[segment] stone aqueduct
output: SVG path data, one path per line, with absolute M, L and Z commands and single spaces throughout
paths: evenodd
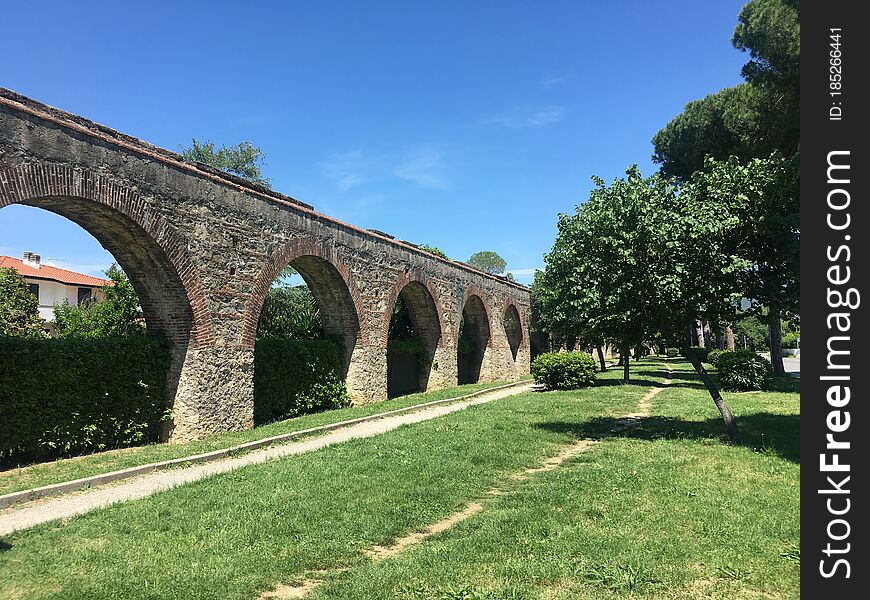
M 457 347 L 461 315 L 484 349 L 473 368 L 479 381 L 510 380 L 529 373 L 529 292 L 523 286 L 441 258 L 379 232 L 361 229 L 315 212 L 311 206 L 200 164 L 185 162 L 179 155 L 0 88 L 0 208 L 15 203 L 39 207 L 72 219 L 99 240 L 126 271 L 139 296 L 149 329 L 168 337 L 174 350 L 168 392 L 173 401 L 173 441 L 192 439 L 216 432 L 253 426 L 253 348 L 260 309 L 273 280 L 288 263 L 302 275 L 320 306 L 327 334 L 345 344 L 347 385 L 356 403 L 387 398 L 387 337 L 392 308 L 401 293 L 430 359 L 420 378 L 422 390 L 456 384 L 458 373 Z M 506 316 L 520 326 L 509 333 L 503 325 Z

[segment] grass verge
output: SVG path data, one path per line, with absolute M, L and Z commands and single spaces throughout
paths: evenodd
M 579 391 L 522 394 L 366 439 L 353 441 L 313 453 L 254 466 L 70 520 L 15 534 L 0 542 L 0 598 L 253 598 L 281 583 L 296 584 L 313 575 L 327 581 L 312 591 L 312 598 L 403 599 L 598 598 L 797 597 L 799 581 L 799 467 L 796 454 L 799 401 L 797 392 L 726 394 L 747 442 L 742 446 L 728 445 L 716 409 L 687 364 L 675 360 L 670 374 L 654 362 L 633 363 L 633 384 L 619 385 L 620 370 L 611 370 L 595 388 Z M 674 384 L 652 400 L 652 417 L 550 470 L 523 481 L 512 480 L 509 474 L 536 465 L 579 437 L 598 436 L 610 430 L 620 416 L 633 412 L 640 397 L 667 376 Z M 375 545 L 385 546 L 461 509 L 475 500 L 484 508 L 463 522 L 381 562 L 371 562 L 365 551 Z M 495 485 L 508 493 L 483 497 Z
M 567 419 L 580 415 L 616 417 L 630 411 L 649 387 L 642 385 L 605 385 L 579 393 L 522 394 L 365 439 L 353 441 L 308 454 L 256 465 L 72 519 L 64 524 L 48 524 L 4 538 L 0 559 L 0 598 L 252 598 L 279 583 L 301 580 L 308 571 L 367 564 L 365 550 L 375 544 L 386 546 L 398 537 L 451 514 L 517 470 L 534 465 L 572 440 L 570 434 L 537 427 L 543 415 Z
M 175 459 L 220 449 L 281 434 L 389 411 L 421 403 L 460 396 L 507 383 L 497 382 L 462 385 L 423 393 L 407 395 L 372 404 L 350 407 L 301 416 L 256 427 L 249 430 L 216 434 L 201 440 L 180 444 L 154 444 L 114 450 L 31 465 L 0 471 L 0 495 L 167 460 Z

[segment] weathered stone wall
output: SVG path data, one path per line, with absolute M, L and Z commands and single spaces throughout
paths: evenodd
M 525 287 L 434 256 L 411 245 L 340 222 L 286 196 L 263 189 L 200 164 L 185 163 L 178 155 L 0 89 L 0 208 L 12 202 L 39 206 L 70 218 L 94 235 L 119 260 L 139 295 L 149 328 L 165 334 L 173 344 L 174 365 L 168 393 L 174 398 L 174 440 L 193 439 L 217 431 L 242 429 L 252 426 L 253 345 L 260 309 L 272 281 L 290 263 L 305 277 L 323 313 L 327 334 L 343 342 L 347 351 L 347 383 L 356 403 L 385 399 L 387 391 L 387 336 L 392 308 L 398 295 L 410 284 L 403 297 L 413 299 L 412 317 L 432 351 L 431 370 L 423 380 L 429 390 L 457 383 L 457 344 L 461 314 L 470 298 L 477 296 L 485 308 L 490 334 L 480 367 L 480 381 L 514 379 L 529 372 L 529 293 Z M 502 320 L 511 305 L 520 319 L 520 339 L 515 360 Z

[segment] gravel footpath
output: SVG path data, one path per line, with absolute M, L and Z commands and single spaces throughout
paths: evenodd
M 68 518 L 117 503 L 146 497 L 161 491 L 247 466 L 279 458 L 306 453 L 349 440 L 372 437 L 405 425 L 421 422 L 462 410 L 468 407 L 507 397 L 533 389 L 531 384 L 491 392 L 468 400 L 348 426 L 321 436 L 254 451 L 236 458 L 229 458 L 209 463 L 148 474 L 120 484 L 38 501 L 20 508 L 3 511 L 0 515 L 0 536 L 55 520 Z

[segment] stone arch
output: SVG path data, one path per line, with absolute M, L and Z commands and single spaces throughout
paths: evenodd
M 359 339 L 363 336 L 365 321 L 362 315 L 360 296 L 349 270 L 331 245 L 310 240 L 297 238 L 284 243 L 271 254 L 255 280 L 253 291 L 245 307 L 245 323 L 242 338 L 243 345 L 250 348 L 254 346 L 259 318 L 265 298 L 273 282 L 287 265 L 292 266 L 304 279 L 316 301 L 323 316 L 324 331 L 328 338 L 338 340 L 344 350 L 345 357 L 344 374 L 346 375 Z
M 126 273 L 138 295 L 149 329 L 163 334 L 176 346 L 196 348 L 212 345 L 213 339 L 212 325 L 202 285 L 186 251 L 186 246 L 163 216 L 154 212 L 135 187 L 128 186 L 106 176 L 66 165 L 26 164 L 0 171 L 0 208 L 13 203 L 38 207 L 58 214 L 78 224 L 96 238 L 115 258 Z
M 389 360 L 389 332 L 393 308 L 401 296 L 410 315 L 414 331 L 423 346 L 422 353 L 417 359 L 417 391 L 426 391 L 429 387 L 432 370 L 438 370 L 439 365 L 435 358 L 438 351 L 443 345 L 443 318 L 436 294 L 427 277 L 421 273 L 413 273 L 406 271 L 395 284 L 387 301 L 382 334 L 383 345 L 388 356 L 387 385 L 388 390 L 392 389 L 390 383 L 394 375 L 395 362 Z
M 0 209 L 11 204 L 22 204 L 47 210 L 73 221 L 91 234 L 112 254 L 126 274 L 137 294 L 149 332 L 163 335 L 171 343 L 171 363 L 167 374 L 166 397 L 172 404 L 176 417 L 173 424 L 165 427 L 163 436 L 174 435 L 173 428 L 195 419 L 186 409 L 189 381 L 185 380 L 184 369 L 190 353 L 214 346 L 215 338 L 203 286 L 187 252 L 186 246 L 170 223 L 141 197 L 137 189 L 107 176 L 74 166 L 32 163 L 0 170 Z
M 524 341 L 523 328 L 522 322 L 519 311 L 514 303 L 509 302 L 503 312 L 502 320 L 509 347 L 513 360 L 516 362 L 519 350 Z
M 471 291 L 466 293 L 466 297 L 463 303 L 461 324 L 457 347 L 457 356 L 458 384 L 477 383 L 481 378 L 485 357 L 492 340 L 490 320 L 485 298 L 478 293 Z

